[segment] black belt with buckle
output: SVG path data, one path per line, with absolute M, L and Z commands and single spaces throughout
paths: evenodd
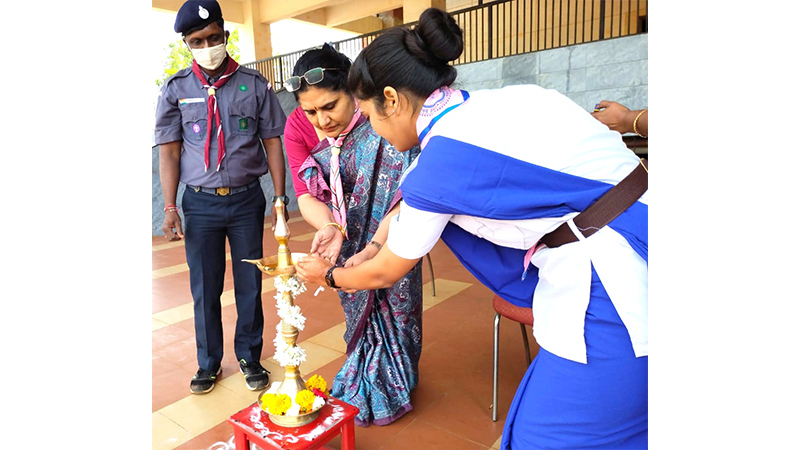
M 209 188 L 207 187 L 187 185 L 187 188 L 193 189 L 196 192 L 201 192 L 209 194 L 222 196 L 238 194 L 260 185 L 259 179 L 257 179 L 246 185 L 238 187 L 227 187 Z

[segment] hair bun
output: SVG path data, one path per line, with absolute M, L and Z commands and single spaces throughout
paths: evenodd
M 447 12 L 434 8 L 427 8 L 420 16 L 419 22 L 414 31 L 424 44 L 423 48 L 432 57 L 438 60 L 446 63 L 458 59 L 463 51 L 463 33 L 461 29 L 455 21 Z

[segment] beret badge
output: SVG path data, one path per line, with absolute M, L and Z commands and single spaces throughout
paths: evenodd
M 209 16 L 209 11 L 201 6 L 198 6 L 199 10 L 198 13 L 199 17 L 203 19 L 207 19 Z

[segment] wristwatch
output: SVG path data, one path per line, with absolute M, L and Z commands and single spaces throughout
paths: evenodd
M 340 286 L 337 286 L 333 277 L 332 271 L 336 268 L 336 266 L 332 266 L 327 272 L 325 276 L 325 279 L 327 286 L 333 289 L 340 289 Z
M 285 195 L 280 195 L 282 196 L 273 196 L 272 200 L 273 204 L 277 201 L 275 200 L 281 199 L 283 202 L 284 206 L 288 206 L 290 202 L 290 201 L 289 197 Z

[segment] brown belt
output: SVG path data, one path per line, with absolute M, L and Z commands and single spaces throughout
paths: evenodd
M 641 158 L 639 166 L 635 169 L 619 183 L 613 187 L 585 210 L 572 219 L 584 237 L 588 237 L 613 220 L 632 205 L 648 190 L 648 180 L 647 159 Z M 579 240 L 566 222 L 544 236 L 540 241 L 550 248 L 554 248 Z

